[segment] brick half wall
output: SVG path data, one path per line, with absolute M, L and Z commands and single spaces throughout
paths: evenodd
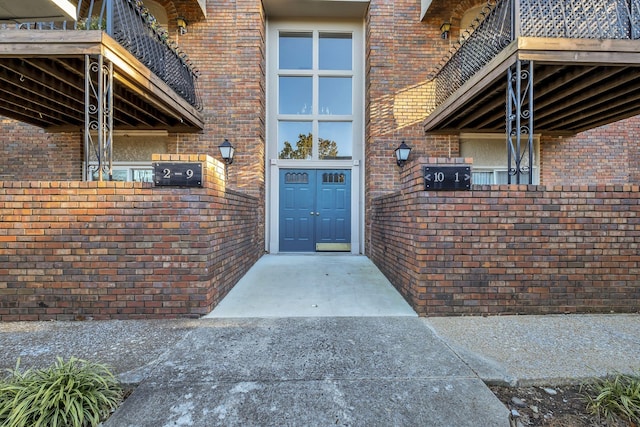
M 225 188 L 223 164 L 205 155 L 154 155 L 154 161 L 203 163 L 203 188 L 156 187 L 147 183 L 113 182 L 0 182 L 0 321 L 24 320 L 119 319 L 173 317 L 196 317 L 208 313 L 226 294 L 264 252 L 263 221 L 257 198 Z
M 570 186 L 472 186 L 472 191 L 425 191 L 421 168 L 425 164 L 464 163 L 464 159 L 421 159 L 401 172 L 404 185 L 403 191 L 377 198 L 373 202 L 369 256 L 420 315 L 527 314 L 594 312 L 637 312 L 640 308 L 640 187 L 636 185 Z

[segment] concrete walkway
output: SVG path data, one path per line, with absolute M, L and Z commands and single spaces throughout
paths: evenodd
M 362 271 L 377 271 L 367 258 L 342 255 L 295 256 L 263 257 L 248 277 L 256 280 L 243 280 L 224 302 L 224 308 L 205 319 L 0 323 L 0 368 L 12 368 L 19 357 L 23 367 L 49 366 L 58 355 L 66 359 L 73 356 L 110 364 L 123 382 L 139 385 L 125 403 L 106 423 L 107 427 L 168 426 L 509 426 L 507 410 L 482 382 L 548 385 L 570 383 L 615 372 L 638 373 L 640 369 L 640 315 L 511 316 L 439 318 L 419 318 L 394 298 L 397 294 L 378 272 L 375 280 Z M 325 287 L 333 280 L 337 290 L 345 284 L 323 268 L 353 262 L 353 270 L 343 270 L 343 276 L 354 276 L 351 286 L 364 286 L 370 294 L 389 293 L 391 299 L 382 298 L 375 316 L 366 316 L 362 295 L 354 290 L 338 292 Z M 280 314 L 272 308 L 255 317 L 269 302 L 270 295 L 293 274 L 278 262 L 304 263 L 306 274 L 298 277 L 299 288 L 280 295 L 276 302 L 290 295 L 297 303 L 280 304 Z M 240 303 L 246 302 L 247 317 L 242 317 L 230 306 L 236 293 Z M 331 305 L 350 303 L 362 316 L 339 310 Z M 300 317 L 310 309 L 317 316 Z M 321 299 L 321 288 L 332 301 Z M 272 273 L 281 279 L 270 282 Z M 269 282 L 276 288 L 263 289 Z M 341 315 L 326 314 L 329 309 Z
M 207 318 L 250 317 L 283 317 L 388 316 L 418 316 L 415 312 L 371 261 L 367 257 L 348 254 L 298 254 L 294 255 L 264 255 L 237 284 Z
M 107 423 L 107 427 L 214 426 L 451 426 L 508 426 L 508 412 L 478 377 L 416 317 L 334 317 L 298 318 L 229 319 L 206 319 L 187 336 L 174 345 L 159 360 L 147 377 Z

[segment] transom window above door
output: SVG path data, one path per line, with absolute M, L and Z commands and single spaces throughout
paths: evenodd
M 349 32 L 312 30 L 306 31 L 283 31 L 278 31 L 277 54 L 277 128 L 278 158 L 283 159 L 310 160 L 339 160 L 352 159 L 354 138 L 354 48 L 353 33 Z

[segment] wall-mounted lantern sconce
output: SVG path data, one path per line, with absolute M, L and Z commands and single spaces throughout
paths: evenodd
M 444 39 L 448 39 L 451 28 L 451 23 L 447 21 L 443 22 L 440 28 L 441 34 L 441 38 Z
M 403 167 L 407 160 L 411 151 L 410 147 L 406 145 L 404 141 L 403 140 L 399 147 L 395 149 L 395 154 L 397 162 L 398 167 Z
M 176 22 L 178 29 L 180 35 L 183 35 L 187 33 L 187 26 L 188 24 L 185 18 L 181 16 L 179 16 L 176 20 Z
M 233 163 L 233 158 L 235 150 L 235 149 L 227 139 L 225 139 L 223 143 L 218 147 L 220 151 L 221 155 L 222 158 L 227 165 Z

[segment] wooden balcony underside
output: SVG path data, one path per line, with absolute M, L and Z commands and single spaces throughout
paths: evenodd
M 640 41 L 632 40 L 554 39 L 546 38 L 521 38 L 514 41 L 499 55 L 430 114 L 425 121 L 425 131 L 431 133 L 486 132 L 505 132 L 505 119 L 507 84 L 507 70 L 518 60 L 533 61 L 534 128 L 534 133 L 559 134 L 573 134 L 640 114 Z
M 85 122 L 85 55 L 103 55 L 104 59 L 113 63 L 114 75 L 113 95 L 114 101 L 114 130 L 166 130 L 174 132 L 197 132 L 205 127 L 201 113 L 178 95 L 165 83 L 110 37 L 101 31 L 30 31 L 0 30 L 0 115 L 8 117 L 40 127 L 52 132 L 82 129 Z

